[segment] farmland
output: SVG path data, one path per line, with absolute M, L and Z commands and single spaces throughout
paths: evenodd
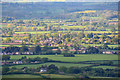
M 23 68 L 23 67 L 36 68 L 42 66 L 40 65 L 45 65 L 49 66 L 49 65 L 53 64 L 59 67 L 61 66 L 70 67 L 75 67 L 73 66 L 79 67 L 83 67 L 91 65 L 89 64 L 78 64 L 66 63 L 54 63 L 50 62 L 50 63 L 39 64 L 35 64 L 31 65 L 33 64 L 29 65 L 14 65 L 14 67 L 18 68 L 19 69 Z M 13 66 L 10 66 L 10 68 L 13 67 Z
M 17 34 L 22 34 L 26 33 L 35 34 L 39 34 L 50 33 L 50 31 L 36 31 L 34 32 L 14 32 Z M 107 33 L 113 33 L 110 31 L 83 31 L 86 33 L 102 33 L 100 34 Z M 70 31 L 72 32 L 76 32 L 74 33 L 79 32 L 83 32 L 81 31 Z M 79 26 L 69 26 L 75 28 L 77 27 L 81 27 Z M 68 31 L 57 31 L 60 32 L 70 32 Z M 114 32 L 117 33 L 118 33 L 118 31 Z M 68 29 L 67 26 L 66 28 Z
M 94 68 L 98 68 L 109 69 L 114 69 L 119 67 L 109 66 L 98 66 L 96 67 L 92 67 Z
M 120 71 L 118 67 L 120 60 L 118 59 L 119 55 L 119 51 L 120 47 L 118 46 L 119 42 L 118 27 L 118 9 L 117 3 L 105 3 L 101 4 L 97 3 L 63 3 L 40 3 L 3 3 L 3 16 L 1 19 L 2 22 L 0 24 L 2 32 L 1 36 L 1 40 L 2 44 L 0 44 L 0 48 L 2 57 L 2 70 L 3 78 L 17 78 L 21 77 L 28 78 L 61 78 L 59 77 L 66 78 L 78 78 L 101 77 L 118 77 L 118 72 Z M 114 10 L 112 6 L 115 6 Z
M 118 56 L 116 55 L 110 55 L 96 54 L 92 55 L 94 54 L 85 55 L 87 54 L 84 54 L 80 55 L 76 55 L 76 57 L 63 57 L 63 55 L 12 55 L 11 58 L 10 62 L 11 61 L 16 60 L 21 58 L 25 56 L 28 58 L 34 58 L 36 57 L 47 58 L 51 60 L 57 61 L 61 61 L 61 63 L 57 62 L 51 62 L 36 64 L 22 64 L 10 66 L 9 67 L 11 70 L 14 67 L 18 69 L 23 69 L 21 68 L 27 67 L 32 69 L 36 69 L 41 66 L 46 66 L 44 65 L 50 66 L 51 64 L 55 65 L 59 68 L 63 66 L 68 68 L 73 67 L 85 68 L 90 67 L 94 69 L 96 68 L 97 69 L 101 68 L 105 70 L 108 69 L 118 69 L 118 65 L 117 67 L 118 64 L 117 59 L 118 61 Z M 24 78 L 41 78 L 45 77 L 49 78 L 47 77 L 54 78 L 68 78 L 72 77 L 70 78 L 78 77 L 81 75 L 79 74 L 63 74 L 65 75 L 59 74 L 51 74 L 41 73 L 43 74 L 38 73 L 36 74 L 24 74 Z M 13 75 L 9 74 L 11 75 L 3 75 L 3 78 L 17 78 L 21 76 L 23 77 L 23 74 L 11 74 Z M 93 64 L 99 64 L 104 63 L 109 61 L 111 61 L 117 66 L 104 66 L 106 65 L 102 66 L 100 65 L 96 66 Z M 76 63 L 77 62 L 79 63 Z
M 116 55 L 108 55 L 104 54 L 106 55 L 100 54 L 84 54 L 80 55 L 76 55 L 76 57 L 63 57 L 63 55 L 27 55 L 25 56 L 29 58 L 39 57 L 43 58 L 44 57 L 54 60 L 58 61 L 71 62 L 76 62 L 85 61 L 89 61 L 102 60 L 118 60 L 118 56 Z M 14 60 L 19 59 L 24 56 L 26 55 L 14 55 L 12 57 L 11 55 L 11 60 Z
M 1 77 L 6 78 L 41 78 L 41 76 L 36 75 L 24 74 L 14 74 L 10 75 L 4 75 Z

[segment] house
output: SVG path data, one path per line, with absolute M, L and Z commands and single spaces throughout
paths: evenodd
M 103 54 L 113 54 L 115 52 L 109 51 L 103 51 Z
M 18 43 L 22 43 L 22 40 L 13 40 Z
M 47 65 L 43 66 L 42 64 L 40 71 L 41 72 L 47 72 Z
M 41 67 L 40 72 L 46 72 L 48 70 L 46 68 L 42 68 Z
M 24 62 L 20 61 L 14 61 L 13 64 L 22 64 Z
M 3 65 L 9 64 L 9 62 L 2 62 L 2 66 Z
M 20 55 L 20 52 L 17 52 L 14 54 L 19 55 Z
M 27 55 L 32 55 L 34 53 L 32 52 L 22 52 L 22 54 Z

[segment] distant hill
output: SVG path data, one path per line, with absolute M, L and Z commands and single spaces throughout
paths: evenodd
M 41 2 L 31 3 L 33 2 L 29 3 L 0 3 L 0 5 L 2 4 L 2 14 L 3 18 L 5 16 L 14 17 L 18 19 L 27 19 L 42 18 L 53 18 L 57 16 L 59 16 L 70 13 L 75 12 L 86 10 L 112 10 L 117 11 L 118 9 L 118 3 L 116 2 L 111 2 L 99 3 L 93 2 L 95 3 L 81 2 Z

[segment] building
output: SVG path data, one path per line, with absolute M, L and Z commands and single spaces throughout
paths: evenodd
M 48 70 L 46 68 L 42 68 L 41 67 L 40 72 L 46 72 Z
M 13 62 L 13 64 L 22 64 L 24 62 L 20 61 L 17 61 Z
M 103 51 L 103 54 L 113 54 L 115 52 L 109 51 Z
M 47 65 L 43 66 L 42 64 L 40 71 L 42 73 L 43 72 L 47 72 Z

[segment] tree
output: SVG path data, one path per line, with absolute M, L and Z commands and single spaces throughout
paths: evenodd
M 28 36 L 29 40 L 33 37 L 32 36 L 30 33 Z
M 2 55 L 2 60 L 10 60 L 10 55 Z
M 10 38 L 6 38 L 5 42 L 6 40 L 6 43 L 10 43 L 12 40 Z
M 65 72 L 66 74 L 67 68 L 65 66 L 61 66 L 59 69 L 60 72 Z
M 103 49 L 109 49 L 109 48 L 107 44 L 105 44 L 101 47 L 103 47 Z
M 24 52 L 29 51 L 27 46 L 22 46 L 20 50 L 22 52 Z
M 53 64 L 52 64 L 50 65 L 49 65 L 47 69 L 48 71 L 48 73 L 57 73 L 58 71 L 58 67 Z
M 15 47 L 11 45 L 10 46 L 5 48 L 3 51 L 4 52 L 8 53 L 8 52 L 12 53 L 13 52 L 19 52 L 20 48 L 19 47 Z
M 3 68 L 2 66 L 2 73 L 3 75 L 8 73 L 10 70 L 8 66 L 4 66 Z
M 98 54 L 99 52 L 99 50 L 97 48 L 93 47 L 89 47 L 87 53 L 90 54 Z
M 41 50 L 41 48 L 38 44 L 35 48 L 35 54 L 40 54 Z
M 59 48 L 56 52 L 57 54 L 61 54 L 61 50 Z
M 70 53 L 64 53 L 64 55 L 63 53 L 64 57 L 75 57 L 75 55 Z
M 77 67 L 70 67 L 67 69 L 67 73 L 72 73 L 76 74 L 80 73 L 80 69 Z
M 87 35 L 88 38 L 92 38 L 93 37 L 93 33 L 91 33 Z

